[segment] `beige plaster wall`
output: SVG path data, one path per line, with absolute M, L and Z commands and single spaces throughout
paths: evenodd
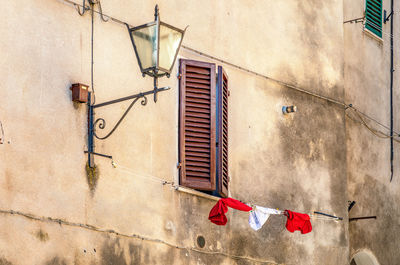
M 346 117 L 347 166 L 349 199 L 357 202 L 349 214 L 350 217 L 371 216 L 377 216 L 377 219 L 361 220 L 349 223 L 349 229 L 351 258 L 357 252 L 366 250 L 375 255 L 380 264 L 396 264 L 400 258 L 398 250 L 399 218 L 399 168 L 398 158 L 399 150 L 399 144 L 394 141 L 394 170 L 393 181 L 390 183 L 390 140 L 377 137 L 364 126 L 354 120 L 359 120 L 349 109 L 348 114 L 352 119 Z M 379 40 L 364 32 L 362 24 L 344 24 L 345 62 L 345 98 L 347 103 L 351 103 L 360 110 L 385 125 L 390 127 L 390 21 L 383 25 L 383 39 Z M 393 87 L 394 119 L 394 130 L 399 132 L 399 81 L 397 72 L 399 56 L 398 48 L 399 38 L 399 22 L 398 12 L 393 15 L 394 23 L 394 83 Z M 344 1 L 344 20 L 362 17 L 365 6 L 365 1 Z M 367 123 L 373 128 L 389 135 L 389 130 L 366 118 Z M 383 6 L 390 14 L 390 1 L 383 1 Z M 394 10 L 399 10 L 398 2 L 394 1 Z
M 147 106 L 137 105 L 113 135 L 105 141 L 96 141 L 96 152 L 113 155 L 118 168 L 113 168 L 108 159 L 95 157 L 100 174 L 95 191 L 90 193 L 85 172 L 86 156 L 86 106 L 71 103 L 69 87 L 74 82 L 90 83 L 90 14 L 80 17 L 73 6 L 61 0 L 45 0 L 27 1 L 0 1 L 2 13 L 0 28 L 1 78 L 0 117 L 5 133 L 5 144 L 0 145 L 0 209 L 29 213 L 42 218 L 35 220 L 16 214 L 0 213 L 0 264 L 281 264 L 349 264 L 347 222 L 313 221 L 313 232 L 306 235 L 292 234 L 285 230 L 283 216 L 275 216 L 257 233 L 247 225 L 247 213 L 228 211 L 228 226 L 218 227 L 207 220 L 208 212 L 216 201 L 181 192 L 151 179 L 156 178 L 177 182 L 178 110 L 178 81 L 176 77 L 177 64 L 171 77 L 161 79 L 159 85 L 173 88 L 160 94 L 156 105 L 150 96 Z M 346 150 L 344 111 L 341 107 L 279 85 L 271 81 L 217 62 L 224 66 L 230 80 L 229 145 L 231 185 L 230 192 L 232 197 L 265 206 L 304 212 L 319 210 L 347 218 Z M 158 1 L 162 20 L 180 28 L 190 25 L 184 40 L 185 45 L 269 76 L 339 100 L 344 99 L 343 61 L 343 1 L 291 1 Z M 126 28 L 114 22 L 103 23 L 96 14 L 94 33 L 94 84 L 97 103 L 151 89 L 153 80 L 141 76 Z M 133 26 L 152 21 L 155 1 L 102 0 L 103 11 Z M 96 110 L 96 117 L 105 117 L 108 130 L 130 103 L 126 102 Z M 213 61 L 182 48 L 179 58 Z M 297 105 L 299 111 L 294 115 L 282 116 L 282 105 Z M 110 229 L 123 235 L 80 227 L 79 224 L 87 224 L 106 230 Z M 197 235 L 203 235 L 207 244 L 203 250 L 196 245 Z M 61 219 L 70 223 L 48 221 L 47 217 Z M 144 236 L 145 240 L 129 237 L 134 234 Z

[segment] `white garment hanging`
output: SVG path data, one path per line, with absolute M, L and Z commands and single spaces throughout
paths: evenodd
M 260 229 L 268 219 L 271 214 L 277 214 L 282 215 L 283 211 L 278 210 L 274 209 L 257 206 L 254 206 L 252 211 L 250 211 L 249 218 L 249 224 L 252 229 L 256 231 Z

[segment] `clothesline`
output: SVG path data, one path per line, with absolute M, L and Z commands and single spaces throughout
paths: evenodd
M 340 221 L 341 219 L 340 217 L 336 217 L 322 216 L 317 214 L 313 214 L 316 212 L 309 212 L 311 213 L 307 213 L 311 218 L 316 219 L 323 220 L 336 221 Z M 276 215 L 285 215 L 285 211 L 279 210 L 279 208 L 276 208 L 276 210 L 280 213 L 276 213 Z M 253 204 L 245 203 L 254 209 L 257 205 Z M 253 211 L 252 209 L 251 211 Z
M 129 168 L 119 164 L 118 165 L 118 167 L 116 166 L 119 170 L 130 175 L 131 175 L 152 181 L 154 181 L 160 183 L 164 185 L 171 185 L 175 190 L 178 185 L 177 185 L 172 181 L 168 181 L 151 175 L 145 174 L 140 174 L 136 172 L 132 171 L 133 170 Z M 326 217 L 321 216 L 316 214 L 313 214 L 313 212 L 308 212 L 310 213 L 307 213 L 311 218 L 321 220 L 335 221 L 339 221 L 341 219 L 337 218 L 334 218 L 326 216 Z M 254 203 L 245 203 L 251 207 L 253 208 L 257 205 Z M 284 212 L 285 211 L 282 211 L 282 216 Z M 117 165 L 117 164 L 113 163 L 116 165 Z M 278 207 L 277 210 L 279 210 Z
M 226 225 L 228 220 L 225 214 L 228 212 L 228 207 L 242 211 L 249 212 L 249 217 L 248 222 L 251 228 L 256 231 L 262 228 L 262 227 L 267 221 L 271 215 L 283 215 L 287 217 L 286 227 L 288 231 L 293 233 L 294 231 L 299 230 L 303 235 L 312 231 L 312 226 L 310 220 L 312 216 L 313 219 L 334 220 L 336 221 L 343 220 L 343 218 L 320 212 L 314 211 L 314 214 L 305 214 L 296 212 L 289 210 L 282 211 L 282 210 L 247 204 L 232 198 L 221 198 L 211 210 L 209 214 L 209 220 L 216 225 Z
M 140 174 L 136 172 L 135 172 L 130 168 L 119 164 L 118 167 L 121 171 L 130 175 L 132 175 L 136 177 L 140 177 L 144 179 L 157 182 L 162 184 L 163 185 L 171 185 L 175 190 L 177 186 L 173 181 L 169 181 L 150 175 L 144 174 Z M 319 215 L 322 213 L 319 212 L 314 212 L 316 211 L 309 213 L 305 214 L 308 215 L 310 219 L 317 220 L 334 221 L 338 221 L 342 219 L 331 215 L 323 214 L 324 216 Z M 256 208 L 257 206 L 258 208 L 259 209 L 271 209 L 271 208 L 260 207 L 253 203 L 246 203 L 246 204 L 249 208 L 250 213 L 250 217 L 254 212 Z M 284 211 L 277 209 L 272 209 L 275 212 L 272 214 L 279 215 L 286 215 L 286 211 Z M 266 222 L 269 216 L 269 213 L 267 218 L 266 218 L 264 222 L 261 226 Z M 113 164 L 116 169 L 117 167 L 114 161 L 113 160 Z M 250 218 L 249 221 L 250 223 Z

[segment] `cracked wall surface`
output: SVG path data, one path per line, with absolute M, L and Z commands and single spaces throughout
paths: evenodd
M 227 226 L 219 227 L 208 221 L 208 213 L 216 201 L 178 191 L 153 179 L 158 178 L 176 182 L 178 178 L 178 93 L 177 64 L 170 78 L 159 79 L 159 87 L 171 86 L 171 90 L 159 93 L 156 105 L 150 99 L 146 106 L 136 105 L 113 135 L 105 141 L 96 141 L 96 152 L 111 155 L 118 166 L 114 169 L 107 158 L 94 157 L 99 173 L 94 186 L 88 179 L 86 169 L 87 110 L 85 105 L 72 103 L 69 87 L 76 82 L 90 85 L 91 48 L 91 24 L 90 11 L 81 17 L 73 6 L 61 0 L 45 0 L 29 1 L 1 1 L 2 16 L 0 26 L 0 73 L 3 78 L 0 84 L 0 118 L 5 131 L 5 143 L 0 146 L 0 209 L 17 211 L 112 230 L 124 235 L 136 234 L 170 243 L 171 245 L 46 221 L 28 219 L 14 214 L 0 214 L 0 264 L 119 264 L 247 264 L 326 265 L 349 264 L 348 223 L 312 219 L 313 231 L 305 235 L 286 232 L 284 216 L 272 216 L 264 227 L 256 233 L 248 226 L 248 213 L 229 210 Z M 229 77 L 230 88 L 229 109 L 229 152 L 230 194 L 234 198 L 264 206 L 302 212 L 321 211 L 347 218 L 347 174 L 354 174 L 346 166 L 349 161 L 346 157 L 349 129 L 345 125 L 345 112 L 341 106 L 294 90 L 267 79 L 205 57 L 182 48 L 178 57 L 210 62 L 223 66 Z M 162 21 L 180 28 L 190 25 L 183 41 L 184 45 L 276 79 L 340 101 L 345 100 L 344 82 L 343 1 L 294 0 L 278 1 L 158 1 Z M 126 28 L 115 22 L 102 22 L 96 14 L 94 20 L 94 86 L 98 103 L 152 89 L 152 80 L 141 76 Z M 103 12 L 133 25 L 139 25 L 153 20 L 154 1 L 102 0 Z M 96 110 L 96 116 L 107 120 L 106 130 L 96 132 L 103 137 L 130 104 L 126 102 Z M 282 115 L 282 106 L 296 105 L 299 111 L 291 115 Z M 196 244 L 198 236 L 204 236 L 205 245 L 202 249 Z

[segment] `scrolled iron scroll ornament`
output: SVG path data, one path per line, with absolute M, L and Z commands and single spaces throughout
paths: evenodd
M 148 100 L 147 99 L 146 95 L 142 94 L 141 93 L 138 97 L 133 100 L 127 109 L 113 128 L 108 134 L 102 137 L 98 136 L 96 133 L 96 129 L 97 127 L 102 130 L 106 128 L 106 122 L 104 118 L 97 118 L 93 124 L 93 128 L 94 128 L 93 134 L 97 139 L 102 140 L 106 139 L 113 134 L 120 124 L 122 122 L 133 106 L 139 99 L 143 99 L 141 101 L 141 105 L 143 106 L 147 105 Z

